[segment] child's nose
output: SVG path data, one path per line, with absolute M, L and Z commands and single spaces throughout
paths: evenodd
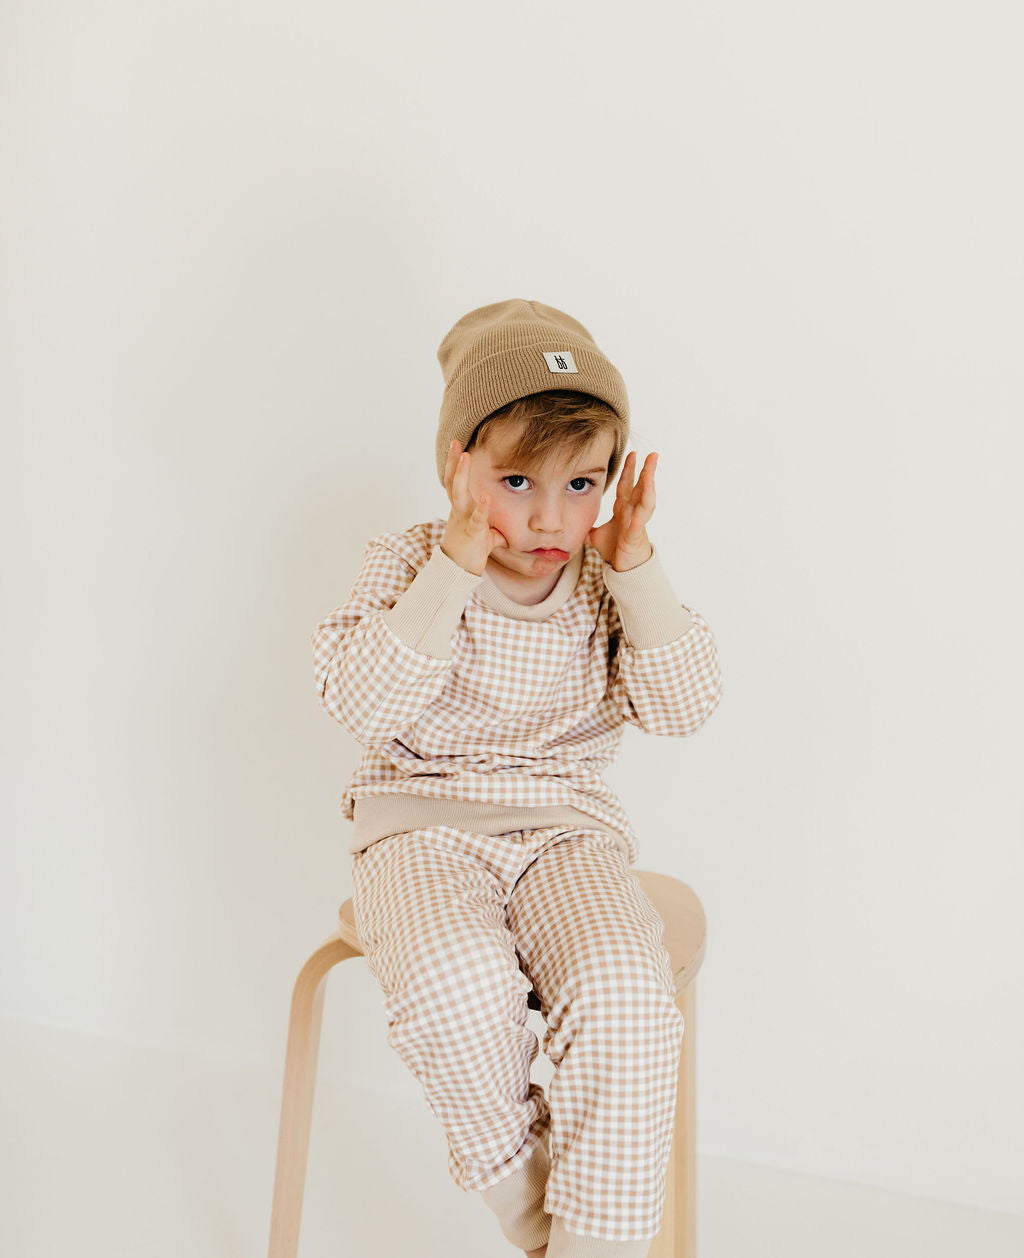
M 540 532 L 561 532 L 563 524 L 562 504 L 559 498 L 548 499 L 539 497 L 534 503 L 531 519 L 531 527 Z

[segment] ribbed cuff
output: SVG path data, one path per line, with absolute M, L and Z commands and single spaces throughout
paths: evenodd
M 560 1218 L 552 1217 L 546 1258 L 647 1258 L 654 1238 L 625 1241 L 610 1240 L 568 1232 Z
M 530 1251 L 541 1247 L 547 1243 L 551 1226 L 551 1216 L 544 1212 L 544 1201 L 550 1165 L 545 1136 L 539 1140 L 527 1162 L 507 1177 L 480 1193 L 481 1198 L 496 1215 L 504 1235 L 514 1246 L 525 1251 Z
M 451 640 L 471 593 L 483 582 L 483 578 L 465 570 L 435 545 L 430 558 L 396 602 L 383 616 L 384 623 L 412 650 L 441 659 L 451 659 Z
M 670 581 L 661 564 L 658 552 L 652 545 L 652 556 L 640 566 L 624 572 L 618 572 L 606 561 L 602 562 L 604 582 L 616 603 L 626 638 L 633 647 L 640 649 L 666 645 L 685 635 L 694 622 L 689 609 L 679 603 Z

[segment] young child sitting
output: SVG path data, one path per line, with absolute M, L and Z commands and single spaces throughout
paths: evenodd
M 622 803 L 601 776 L 617 755 L 626 722 L 650 734 L 684 737 L 697 731 L 719 704 L 722 688 L 715 639 L 699 612 L 679 602 L 646 530 L 655 508 L 655 453 L 636 475 L 625 383 L 582 324 L 553 306 L 515 298 L 473 310 L 452 327 L 438 349 L 445 385 L 435 449 L 438 476 L 448 496 L 448 515 L 370 540 L 349 599 L 321 622 L 312 637 L 318 700 L 366 749 L 339 808 L 353 823 L 353 903 L 366 961 L 384 994 L 389 1043 L 415 1075 L 448 1140 L 448 1170 L 459 1187 L 480 1193 L 508 1240 L 535 1258 L 644 1258 L 661 1223 L 684 1023 L 658 914 L 628 867 L 637 863 L 637 838 Z M 531 988 L 546 1024 L 542 1048 L 556 1069 L 547 1094 L 529 1078 L 539 1041 L 526 1025 Z M 612 515 L 598 526 L 601 498 L 618 470 Z

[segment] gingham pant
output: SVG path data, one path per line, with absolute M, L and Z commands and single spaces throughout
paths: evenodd
M 620 842 L 604 831 L 550 827 L 489 837 L 446 826 L 435 826 L 379 839 L 353 857 L 354 917 L 368 965 L 384 993 L 389 1043 L 416 1076 L 448 1139 L 450 1175 L 462 1189 L 483 1191 L 524 1167 L 541 1142 L 549 1146 L 551 1159 L 542 1209 L 574 1235 L 633 1242 L 655 1236 L 661 1225 L 684 1021 L 677 1004 L 670 958 L 662 942 L 664 923 L 629 868 Z M 531 983 L 546 1023 L 542 1048 L 555 1068 L 548 1095 L 529 1078 L 539 1039 L 526 1025 Z

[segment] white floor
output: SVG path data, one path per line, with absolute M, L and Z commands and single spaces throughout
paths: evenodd
M 25 1258 L 255 1258 L 266 1253 L 281 1081 L 280 1076 L 63 1031 L 1 1021 L 2 1097 L 0 1104 L 0 1253 Z M 477 1198 L 458 1189 L 447 1175 L 445 1142 L 414 1081 L 400 1101 L 369 1092 L 354 1080 L 341 1084 L 325 1075 L 318 1084 L 300 1258 L 484 1258 L 515 1258 L 492 1216 Z M 987 1212 L 704 1156 L 698 1165 L 700 1258 L 917 1258 L 1023 1258 L 1024 1218 Z

